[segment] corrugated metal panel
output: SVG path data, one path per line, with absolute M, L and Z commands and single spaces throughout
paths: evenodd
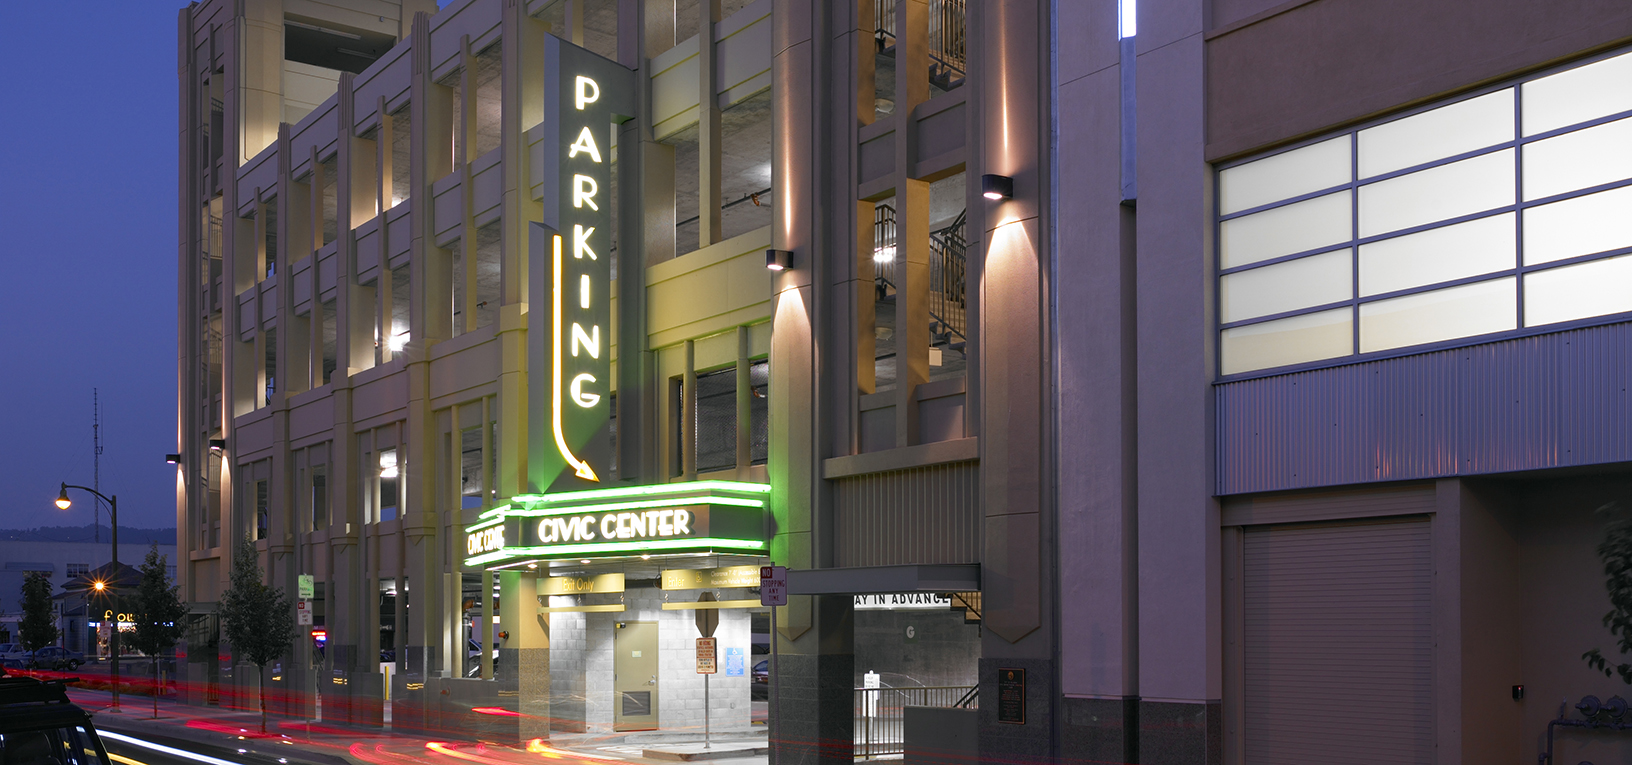
M 1632 402 L 1627 393 L 1632 379 L 1632 325 L 1624 322 L 1391 359 L 1217 385 L 1218 437 L 1218 492 L 1223 495 L 1358 483 L 1492 473 L 1632 460 Z
M 834 480 L 835 563 L 836 567 L 979 562 L 981 517 L 978 462 L 970 461 L 858 476 Z
M 1429 763 L 1433 761 L 1433 692 L 1432 571 L 1429 522 L 1416 521 L 1249 529 L 1244 537 L 1243 738 L 1247 762 L 1259 765 Z

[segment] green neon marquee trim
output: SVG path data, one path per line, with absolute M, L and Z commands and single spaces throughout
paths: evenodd
M 756 508 L 764 508 L 764 502 L 756 499 L 711 496 L 709 497 L 688 497 L 560 507 L 517 510 L 513 509 L 506 512 L 505 517 L 533 517 L 602 512 L 631 509 L 644 509 L 670 507 L 680 507 L 699 504 L 729 505 Z
M 473 532 L 494 526 L 503 524 L 505 519 L 501 517 L 489 519 L 465 528 L 466 532 Z
M 620 487 L 548 494 L 515 494 L 513 499 L 553 504 L 557 503 L 608 498 L 670 494 L 704 491 L 731 491 L 755 493 L 769 493 L 773 488 L 768 484 L 715 480 L 707 480 L 629 487 Z
M 464 560 L 464 566 L 475 566 L 510 558 L 533 556 L 563 556 L 612 552 L 635 552 L 700 548 L 723 548 L 753 550 L 765 550 L 768 544 L 762 541 L 715 538 L 659 540 L 644 542 L 595 543 L 534 547 L 509 547 Z
M 511 508 L 511 504 L 504 504 L 493 507 L 479 514 L 478 518 L 487 518 L 500 515 L 505 511 Z

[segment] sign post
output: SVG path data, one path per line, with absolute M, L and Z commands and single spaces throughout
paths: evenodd
M 772 680 L 771 709 L 771 731 L 770 764 L 776 765 L 776 744 L 780 729 L 779 707 L 780 683 L 778 672 L 778 646 L 777 607 L 787 605 L 787 567 L 773 565 L 760 567 L 760 596 L 762 606 L 771 606 L 770 624 L 771 662 L 770 675 Z
M 711 749 L 711 738 L 710 723 L 711 711 L 709 691 L 709 680 L 711 675 L 717 673 L 717 639 L 712 637 L 702 637 L 697 639 L 696 646 L 696 672 L 704 676 L 705 706 L 705 750 Z
M 315 582 L 314 575 L 308 574 L 297 575 L 297 584 L 298 598 L 308 600 L 315 598 Z

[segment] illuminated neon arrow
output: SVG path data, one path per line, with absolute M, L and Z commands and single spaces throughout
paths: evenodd
M 563 401 L 562 396 L 562 330 L 563 322 L 562 299 L 562 272 L 563 268 L 562 241 L 560 234 L 554 234 L 553 239 L 553 264 L 554 272 L 553 305 L 554 318 L 553 327 L 553 427 L 556 444 L 560 453 L 569 465 L 575 468 L 575 473 L 578 477 L 598 482 L 599 478 L 586 461 L 578 458 L 571 451 L 564 436 L 562 420 Z

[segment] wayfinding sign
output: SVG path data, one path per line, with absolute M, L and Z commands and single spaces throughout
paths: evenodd
M 634 72 L 581 48 L 546 34 L 544 49 L 545 85 L 540 174 L 532 179 L 543 199 L 543 222 L 529 225 L 528 393 L 529 397 L 529 484 L 537 492 L 581 490 L 597 487 L 610 478 L 610 442 L 607 431 L 611 401 L 611 253 L 613 208 L 611 164 L 615 125 L 633 118 L 638 91 Z

